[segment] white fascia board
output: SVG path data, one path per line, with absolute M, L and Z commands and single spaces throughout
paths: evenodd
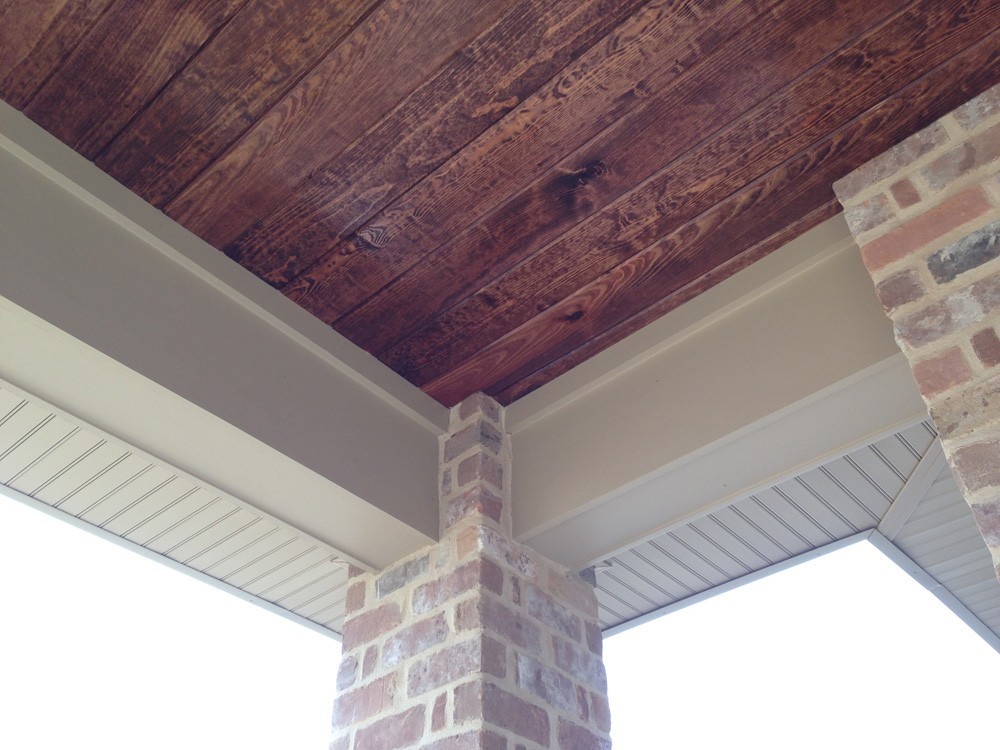
M 0 102 L 0 297 L 0 377 L 304 530 L 365 564 L 378 567 L 422 546 L 437 534 L 437 438 L 447 428 L 447 410 L 259 280 L 164 216 L 10 108 Z
M 561 383 L 508 412 L 516 464 L 513 481 L 515 535 L 538 551 L 569 567 L 580 567 L 721 506 L 926 417 L 926 410 L 842 219 L 837 217 L 671 314 L 591 367 L 590 381 Z M 655 332 L 666 338 L 649 343 Z

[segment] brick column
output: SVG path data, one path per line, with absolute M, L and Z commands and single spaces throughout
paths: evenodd
M 441 444 L 441 541 L 377 574 L 352 571 L 343 636 L 343 659 L 337 678 L 339 694 L 334 711 L 335 738 L 330 750 L 387 750 L 418 747 L 439 750 L 594 750 L 610 748 L 610 721 L 595 592 L 591 585 L 511 539 L 509 494 L 511 454 L 502 408 L 490 398 L 478 394 L 452 409 L 450 433 Z
M 1000 573 L 1000 340 L 997 330 L 1000 325 L 1000 86 L 995 87 L 853 172 L 834 186 L 883 306 L 894 325 L 897 342 L 907 358 L 937 428 L 952 469 L 970 505 Z

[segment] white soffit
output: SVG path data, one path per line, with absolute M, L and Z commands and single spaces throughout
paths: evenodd
M 990 556 L 969 509 L 952 478 L 930 422 L 921 422 L 838 458 L 621 551 L 596 566 L 601 627 L 608 633 L 619 631 L 857 540 L 869 539 L 930 590 L 984 638 L 1000 651 L 1000 585 Z
M 0 482 L 8 496 L 43 507 L 54 514 L 197 577 L 329 635 L 340 633 L 344 615 L 348 563 L 330 546 L 212 486 L 126 444 L 8 384 L 0 383 Z

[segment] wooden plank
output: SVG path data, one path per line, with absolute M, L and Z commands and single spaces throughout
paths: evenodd
M 479 289 L 545 247 L 550 266 L 542 271 L 547 276 L 583 243 L 615 243 L 624 238 L 637 238 L 644 228 L 667 219 L 675 227 L 889 95 L 902 75 L 913 76 L 946 60 L 951 49 L 975 34 L 975 25 L 961 25 L 947 37 L 948 44 L 926 42 L 974 3 L 943 3 L 927 0 L 900 12 L 840 52 L 827 64 L 815 67 L 778 94 L 743 115 L 718 134 L 650 176 L 665 152 L 663 146 L 600 150 L 604 143 L 585 146 L 500 209 L 427 256 L 347 315 L 334 322 L 338 330 L 360 346 L 379 355 Z M 496 319 L 509 297 L 503 281 L 461 306 L 466 319 Z M 578 210 L 566 210 L 567 203 L 597 211 L 612 206 L 575 227 L 580 218 Z M 825 107 L 828 99 L 849 88 L 851 94 L 837 107 Z M 586 166 L 601 163 L 601 174 L 593 176 Z M 524 279 L 535 271 L 530 260 L 522 270 Z M 437 300 L 436 307 L 423 304 L 426 299 Z M 627 188 L 633 191 L 615 201 Z M 946 23 L 927 23 L 928 18 Z
M 610 31 L 639 4 L 639 0 L 556 0 L 520 0 L 503 18 L 452 58 L 429 80 L 347 150 L 321 168 L 272 214 L 262 219 L 227 248 L 226 253 L 272 285 L 280 287 L 311 265 L 330 245 L 439 166 L 496 121 L 514 109 L 557 72 Z
M 827 132 L 825 121 L 795 143 L 796 129 L 783 115 L 796 112 L 795 97 L 784 98 L 785 111 L 773 109 L 767 95 L 779 90 L 885 15 L 885 3 L 876 11 L 858 15 L 854 23 L 844 27 L 838 15 L 818 19 L 798 5 L 784 6 L 781 22 L 749 27 L 673 89 L 665 92 L 652 113 L 640 112 L 641 123 L 626 122 L 582 149 L 563 169 L 573 174 L 573 165 L 602 164 L 604 170 L 592 182 L 602 184 L 592 190 L 621 194 L 656 168 L 702 143 L 679 163 L 640 186 L 626 198 L 574 228 L 549 246 L 544 246 L 514 269 L 439 317 L 434 322 L 393 348 L 372 350 L 391 367 L 420 382 L 432 379 L 497 336 L 501 335 L 715 204 Z M 792 145 L 776 157 L 770 153 L 770 137 L 781 132 Z M 751 110 L 718 138 L 705 140 L 711 127 L 719 127 Z M 560 210 L 544 199 L 533 207 L 541 213 Z M 823 105 L 831 93 L 827 88 L 818 101 Z M 661 126 L 672 111 L 669 129 Z M 531 216 L 521 216 L 521 222 L 532 224 Z M 761 167 L 759 157 L 772 162 Z M 558 223 L 544 216 L 544 223 Z
M 408 0 L 385 0 L 275 106 L 165 207 L 166 213 L 215 247 L 224 247 L 262 216 L 266 216 L 314 170 L 317 153 L 328 159 L 338 155 L 465 44 L 504 13 L 514 0 L 470 4 L 467 0 L 444 0 L 430 4 L 415 4 Z
M 198 51 L 201 47 L 238 9 L 242 0 L 193 5 L 185 0 L 153 0 L 145 3 L 117 3 L 104 13 L 80 44 L 32 99 L 24 111 L 30 118 L 83 155 L 93 159 L 108 143 Z
M 0 4 L 0 99 L 21 110 L 56 69 L 73 51 L 113 0 L 68 0 L 39 3 L 34 0 L 15 0 Z
M 250 0 L 211 40 L 200 53 L 114 141 L 95 163 L 156 207 L 164 205 L 278 100 L 350 31 L 376 0 L 345 3 L 315 2 L 308 0 Z
M 655 4 L 632 17 L 533 94 L 530 98 L 405 194 L 327 249 L 326 256 L 285 290 L 287 295 L 328 321 L 353 308 L 415 262 L 555 165 L 566 154 L 635 112 L 658 106 L 662 90 L 681 79 L 684 73 L 725 45 L 734 50 L 735 39 L 750 40 L 745 28 L 760 12 L 773 6 L 777 0 L 758 2 L 723 1 L 709 10 L 700 5 Z M 787 4 L 788 13 L 804 28 L 811 13 Z M 572 200 L 559 205 L 576 213 Z
M 444 375 L 424 385 L 424 390 L 446 404 L 479 389 L 495 394 L 527 391 L 511 388 L 546 366 L 550 377 L 569 364 L 556 365 L 553 361 L 571 354 L 579 347 L 586 347 L 590 356 L 620 338 L 653 306 L 660 315 L 670 308 L 672 296 L 698 285 L 700 292 L 718 282 L 721 270 L 758 245 L 766 248 L 775 234 L 786 232 L 790 217 L 822 216 L 832 203 L 831 182 L 995 84 L 1000 77 L 1000 32 L 995 32 L 817 144 L 675 232 L 646 249 L 495 342 Z

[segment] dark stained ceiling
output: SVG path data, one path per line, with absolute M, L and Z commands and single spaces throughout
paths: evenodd
M 479 389 L 510 403 L 837 212 L 832 182 L 1000 80 L 1000 0 L 706 0 L 643 2 L 631 0 L 0 0 L 0 96 L 99 167 L 448 406 Z

